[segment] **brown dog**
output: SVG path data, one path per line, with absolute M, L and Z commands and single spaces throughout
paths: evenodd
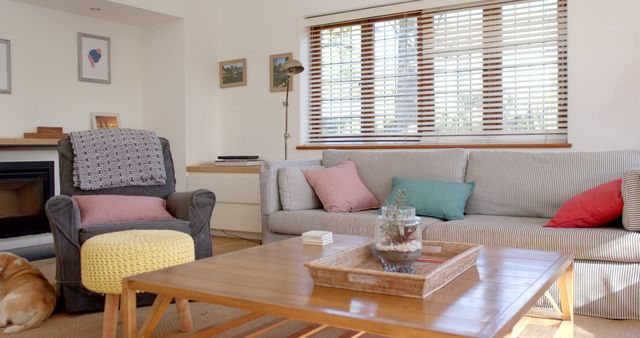
M 8 252 L 0 252 L 0 328 L 10 323 L 14 324 L 2 331 L 6 334 L 19 332 L 39 325 L 51 315 L 55 307 L 56 299 L 56 294 L 54 289 L 39 270 L 33 267 L 27 260 Z

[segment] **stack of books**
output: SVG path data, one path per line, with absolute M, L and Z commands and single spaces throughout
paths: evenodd
M 247 155 L 249 156 L 241 155 L 233 155 L 231 156 L 218 156 L 218 160 L 213 163 L 217 166 L 257 166 L 262 164 L 264 160 L 260 160 L 258 155 Z
M 328 231 L 311 230 L 313 231 L 308 231 L 302 234 L 303 244 L 324 246 L 333 242 L 332 232 Z

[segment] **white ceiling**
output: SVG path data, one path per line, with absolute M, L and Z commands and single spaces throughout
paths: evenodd
M 118 22 L 135 26 L 147 26 L 165 22 L 178 20 L 180 18 L 164 14 L 124 5 L 105 0 L 12 0 L 19 2 L 77 14 L 89 16 L 106 20 Z M 90 11 L 92 7 L 102 9 L 99 11 Z

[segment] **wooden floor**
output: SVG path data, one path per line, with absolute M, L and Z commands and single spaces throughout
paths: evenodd
M 215 256 L 227 253 L 241 250 L 260 245 L 254 242 L 242 239 L 230 237 L 226 237 L 212 236 L 213 244 L 213 255 Z
M 213 256 L 220 255 L 260 245 L 254 242 L 238 238 L 226 237 L 212 236 L 213 246 Z M 51 258 L 32 262 L 30 263 L 40 270 L 41 270 L 50 283 L 54 285 L 55 279 L 55 258 Z

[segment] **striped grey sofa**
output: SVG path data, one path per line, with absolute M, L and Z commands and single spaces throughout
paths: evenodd
M 327 213 L 321 208 L 305 210 L 282 210 L 278 173 L 283 168 L 299 168 L 335 165 L 349 158 L 355 162 L 362 181 L 380 201 L 384 201 L 391 190 L 392 176 L 476 183 L 476 188 L 467 203 L 464 220 L 446 221 L 422 216 L 423 223 L 428 225 L 423 235 L 426 239 L 484 244 L 482 245 L 569 252 L 575 256 L 575 313 L 582 315 L 618 319 L 640 319 L 640 232 L 640 199 L 640 168 L 640 151 L 616 151 L 587 153 L 571 152 L 540 153 L 536 152 L 488 151 L 469 151 L 455 149 L 436 151 L 423 150 L 389 151 L 325 151 L 320 161 L 269 161 L 261 171 L 261 197 L 263 240 L 266 243 L 298 235 L 310 229 L 330 230 L 336 233 L 372 236 L 376 211 L 348 213 Z M 621 221 L 602 228 L 588 229 L 563 229 L 542 227 L 550 220 L 565 201 L 585 190 L 623 176 L 624 217 Z M 296 195 L 301 203 L 312 205 L 313 196 L 308 193 Z M 297 189 L 309 189 L 306 181 L 287 183 Z

